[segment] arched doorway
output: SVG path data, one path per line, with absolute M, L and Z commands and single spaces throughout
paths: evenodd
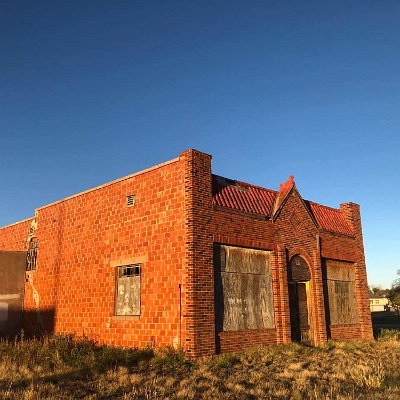
M 310 287 L 311 274 L 307 263 L 301 256 L 297 255 L 290 260 L 288 271 L 289 304 L 290 308 L 291 336 L 292 342 L 300 342 L 310 344 L 312 343 L 311 326 Z

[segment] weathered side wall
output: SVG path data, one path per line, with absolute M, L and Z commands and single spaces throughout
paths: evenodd
M 39 242 L 37 270 L 28 273 L 29 281 L 26 285 L 25 310 L 38 310 L 26 324 L 28 332 L 47 331 L 76 333 L 106 344 L 129 346 L 144 346 L 151 343 L 157 346 L 177 345 L 186 338 L 180 316 L 180 293 L 185 265 L 184 163 L 178 159 L 135 175 L 80 194 L 37 210 L 37 229 L 35 234 Z M 141 263 L 141 309 L 139 316 L 115 316 L 116 266 Z M 54 324 L 43 316 L 49 310 L 55 310 Z M 127 195 L 135 195 L 135 205 L 127 208 Z

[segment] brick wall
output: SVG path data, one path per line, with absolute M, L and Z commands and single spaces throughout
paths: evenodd
M 355 241 L 354 237 L 351 237 L 341 234 L 324 231 L 320 232 L 321 250 L 321 257 L 325 258 L 342 260 L 347 261 L 356 262 L 355 245 Z
M 230 352 L 239 351 L 243 349 L 261 345 L 272 345 L 277 343 L 276 333 L 276 329 L 253 329 L 255 330 L 232 331 L 228 331 L 219 333 L 220 347 L 220 352 Z
M 29 281 L 26 286 L 25 310 L 39 310 L 39 313 L 30 313 L 32 320 L 26 322 L 26 329 L 34 333 L 40 330 L 77 333 L 104 343 L 127 346 L 143 346 L 151 343 L 157 346 L 177 345 L 184 335 L 180 317 L 180 292 L 185 266 L 185 216 L 184 163 L 179 159 L 169 163 L 70 198 L 37 210 L 38 227 L 36 233 L 39 243 L 37 271 L 29 273 Z M 141 316 L 114 317 L 116 278 L 116 266 L 132 263 L 142 263 L 141 286 Z M 126 197 L 131 194 L 135 194 L 135 205 L 127 208 Z M 41 315 L 54 315 L 54 321 Z
M 331 339 L 335 340 L 344 340 L 361 339 L 362 337 L 361 328 L 360 324 L 344 324 L 342 325 L 338 325 L 330 326 Z
M 241 245 L 246 247 L 246 240 L 253 244 L 258 241 L 259 242 L 259 247 L 263 249 L 273 250 L 275 245 L 275 225 L 264 217 L 242 212 L 235 212 L 234 210 L 222 209 L 217 206 L 214 208 L 212 224 L 211 228 L 214 236 L 218 235 L 232 242 L 229 244 L 235 245 L 234 241 L 240 241 Z M 223 239 L 215 237 L 214 241 L 224 240 Z

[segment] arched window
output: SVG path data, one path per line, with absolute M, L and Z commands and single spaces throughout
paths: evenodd
M 288 271 L 288 277 L 289 281 L 302 282 L 308 281 L 312 278 L 311 277 L 310 271 L 307 263 L 301 256 L 297 255 L 296 254 L 291 260 L 289 264 Z

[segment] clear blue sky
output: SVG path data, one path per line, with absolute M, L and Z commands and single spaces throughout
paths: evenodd
M 67 196 L 175 157 L 186 148 L 196 148 L 213 155 L 213 172 L 274 189 L 292 173 L 304 198 L 335 207 L 341 202 L 352 201 L 361 204 L 369 282 L 389 286 L 400 267 L 398 252 L 400 241 L 399 183 L 400 167 L 400 1 L 195 1 L 9 1 L 1 0 L 0 8 L 0 226 L 31 216 L 35 208 Z

